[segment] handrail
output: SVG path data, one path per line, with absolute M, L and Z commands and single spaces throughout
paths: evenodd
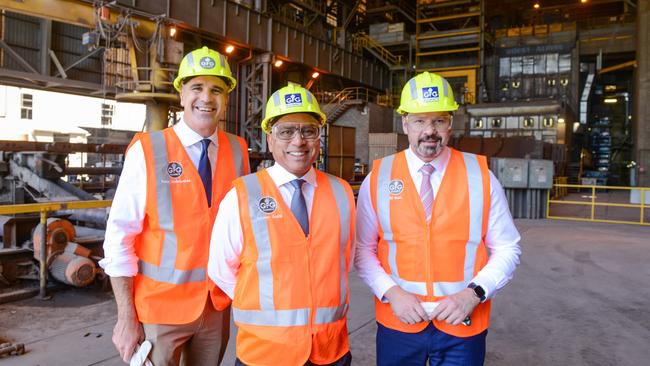
M 546 218 L 552 219 L 599 222 L 633 224 L 637 225 L 650 226 L 650 222 L 645 222 L 645 210 L 650 209 L 650 205 L 645 205 L 646 197 L 650 197 L 650 187 L 605 186 L 573 184 L 567 184 L 553 183 L 554 189 L 547 191 L 547 199 Z M 639 204 L 628 203 L 596 202 L 596 189 L 616 190 L 639 191 L 640 195 Z M 639 221 L 599 219 L 595 217 L 595 211 L 596 207 L 608 207 L 637 208 L 640 210 Z M 550 208 L 551 204 L 579 205 L 586 206 L 590 206 L 589 218 L 566 216 L 556 216 L 550 214 Z M 560 200 L 551 196 L 551 191 L 555 191 L 556 188 L 569 188 L 588 189 L 592 191 L 589 197 L 589 201 Z
M 69 201 L 26 204 L 0 205 L 0 215 L 8 215 L 26 213 L 30 213 L 45 212 L 63 210 L 86 209 L 111 207 L 112 200 L 93 200 L 91 201 Z
M 347 100 L 360 100 L 366 102 L 373 102 L 381 105 L 380 101 L 385 104 L 383 100 L 391 100 L 387 95 L 375 91 L 364 87 L 349 87 L 341 90 L 325 104 L 323 106 L 322 110 L 331 112 L 334 110 L 334 106 L 342 104 Z M 386 99 L 382 97 L 386 95 Z
M 359 50 L 364 47 L 371 49 L 378 53 L 381 58 L 389 63 L 393 66 L 401 65 L 402 61 L 402 55 L 395 55 L 388 50 L 379 43 L 363 32 L 359 32 L 353 36 L 354 44 L 354 49 Z

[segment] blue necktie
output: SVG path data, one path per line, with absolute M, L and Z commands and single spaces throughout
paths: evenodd
M 200 158 L 199 163 L 198 171 L 202 181 L 206 194 L 207 201 L 210 208 L 211 204 L 212 190 L 212 177 L 211 164 L 208 155 L 208 148 L 211 142 L 211 139 L 204 139 L 201 141 L 202 145 L 202 150 Z
M 296 179 L 290 182 L 294 189 L 294 190 L 291 202 L 291 210 L 306 236 L 309 234 L 309 221 L 306 204 L 301 188 L 305 181 L 301 179 Z

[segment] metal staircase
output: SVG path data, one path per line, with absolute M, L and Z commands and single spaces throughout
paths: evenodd
M 402 56 L 394 54 L 363 32 L 353 35 L 353 43 L 355 50 L 359 51 L 362 49 L 366 50 L 393 70 L 403 69 L 405 65 L 402 65 Z

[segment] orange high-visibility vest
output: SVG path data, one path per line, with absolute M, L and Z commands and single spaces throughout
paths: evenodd
M 226 308 L 230 303 L 228 298 L 207 276 L 207 264 L 211 232 L 220 202 L 230 188 L 233 180 L 249 172 L 247 148 L 243 139 L 219 130 L 217 159 L 212 181 L 212 202 L 209 209 L 204 188 L 199 174 L 173 129 L 168 128 L 161 131 L 138 134 L 134 139 L 139 139 L 142 145 L 146 162 L 147 180 L 145 215 L 142 232 L 135 238 L 135 249 L 138 260 L 139 271 L 134 280 L 134 300 L 139 319 L 142 323 L 157 324 L 185 324 L 197 319 L 204 309 L 206 297 L 210 294 L 214 307 L 218 310 Z
M 232 309 L 234 320 L 238 327 L 236 350 L 238 358 L 247 365 L 304 365 L 308 360 L 317 364 L 331 364 L 349 351 L 346 322 L 348 306 L 348 274 L 351 243 L 354 236 L 354 200 L 350 186 L 342 180 L 331 175 L 316 171 L 317 183 L 309 221 L 310 233 L 307 238 L 266 170 L 265 170 L 239 179 L 233 183 L 237 191 L 243 235 L 243 244 Z
M 422 302 L 440 301 L 445 297 L 465 289 L 472 279 L 487 263 L 488 255 L 484 241 L 490 205 L 490 184 L 486 157 L 460 152 L 451 148 L 451 156 L 432 208 L 431 221 L 427 223 L 422 202 L 408 169 L 405 151 L 374 161 L 370 186 L 371 198 L 378 220 L 379 228 L 378 257 L 384 269 L 402 289 L 417 295 Z M 439 330 L 455 336 L 466 337 L 481 333 L 489 326 L 490 301 L 478 305 L 471 315 L 471 326 L 459 325 L 455 326 L 434 319 L 434 324 Z M 419 332 L 427 326 L 427 322 L 410 325 L 403 323 L 393 314 L 390 305 L 375 299 L 377 321 L 388 328 L 411 333 Z

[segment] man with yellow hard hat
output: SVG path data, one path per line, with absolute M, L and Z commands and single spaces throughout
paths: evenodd
M 153 344 L 149 358 L 155 366 L 178 365 L 183 358 L 183 364 L 217 366 L 222 359 L 229 337 L 229 299 L 206 275 L 210 235 L 220 202 L 235 178 L 249 173 L 247 147 L 243 139 L 218 129 L 218 122 L 226 110 L 228 95 L 236 86 L 225 56 L 204 46 L 187 54 L 181 62 L 174 86 L 179 93 L 184 112 L 180 123 L 164 130 L 137 134 L 125 155 L 124 166 L 108 220 L 104 245 L 105 257 L 100 263 L 110 277 L 118 308 L 118 317 L 113 336 L 113 341 L 123 360 L 128 363 L 135 349 L 145 338 Z
M 520 237 L 511 217 L 502 187 L 488 168 L 486 157 L 458 151 L 447 146 L 452 130 L 452 113 L 458 109 L 449 82 L 437 74 L 425 72 L 414 77 L 404 86 L 398 111 L 402 116 L 402 125 L 410 146 L 406 150 L 375 161 L 371 172 L 362 184 L 358 197 L 357 232 L 355 263 L 361 277 L 371 288 L 376 296 L 377 341 L 377 365 L 483 365 L 491 299 L 497 291 L 509 282 L 519 261 L 520 249 L 518 244 Z
M 354 235 L 354 200 L 351 188 L 344 180 L 312 168 L 320 148 L 320 129 L 326 119 L 313 95 L 307 89 L 295 84 L 290 84 L 272 94 L 267 103 L 262 128 L 267 134 L 268 146 L 275 160 L 273 167 L 237 179 L 223 201 L 213 230 L 208 267 L 208 274 L 233 301 L 233 318 L 238 327 L 236 365 L 280 365 L 291 366 L 314 365 L 350 365 L 351 359 L 347 335 L 346 320 L 348 305 L 348 274 L 351 246 Z

